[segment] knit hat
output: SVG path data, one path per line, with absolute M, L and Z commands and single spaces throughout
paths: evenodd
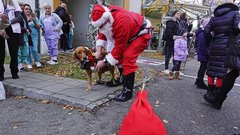
M 182 28 L 181 27 L 178 31 L 177 35 L 180 36 L 181 36 L 188 31 L 186 30 L 188 29 Z
M 211 20 L 208 18 L 204 18 L 200 20 L 200 23 L 203 27 L 204 29 L 209 22 Z
M 171 17 L 175 16 L 176 13 L 180 11 L 177 10 L 174 10 L 173 12 L 172 10 Z
M 99 27 L 105 23 L 105 22 L 109 20 L 112 25 L 113 23 L 113 19 L 112 14 L 108 11 L 110 11 L 107 7 L 97 4 L 96 4 L 93 9 L 92 14 L 92 25 L 95 27 Z

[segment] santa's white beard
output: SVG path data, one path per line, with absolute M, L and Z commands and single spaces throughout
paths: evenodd
M 103 28 L 99 29 L 99 33 L 100 32 L 106 36 L 107 40 L 107 49 L 106 47 L 107 52 L 111 52 L 114 47 L 115 41 L 113 37 L 112 26 L 110 23 L 107 23 Z

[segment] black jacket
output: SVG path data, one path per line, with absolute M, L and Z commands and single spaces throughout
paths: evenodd
M 21 17 L 20 15 L 21 21 L 18 23 L 20 23 L 21 29 L 21 33 L 19 35 L 19 45 L 24 45 L 24 35 L 27 31 L 27 29 L 30 33 L 31 31 L 31 30 L 28 24 L 27 18 L 25 14 L 23 13 L 25 12 L 21 12 Z M 32 46 L 32 39 L 30 35 L 28 35 L 28 40 L 29 46 Z M 24 27 L 24 21 L 25 21 L 27 28 Z
M 60 17 L 63 22 L 63 26 L 62 27 L 63 33 L 69 34 L 70 30 L 70 25 L 71 21 L 69 16 L 64 8 L 59 6 L 55 11 L 56 14 Z
M 211 18 L 209 23 L 208 24 L 205 28 L 205 32 L 206 40 L 207 43 L 210 42 L 210 49 L 209 60 L 208 64 L 207 75 L 215 77 L 224 78 L 227 73 L 227 69 L 224 65 L 224 60 L 228 53 L 227 48 L 229 44 L 229 40 L 231 36 L 231 35 L 239 33 L 238 24 L 240 21 L 239 12 L 239 8 L 235 5 L 230 3 L 226 3 L 219 6 L 214 10 L 214 17 Z
M 173 36 L 176 35 L 177 35 L 178 30 L 180 26 L 179 21 L 172 17 L 172 18 L 169 19 L 166 23 L 166 28 L 164 32 L 164 38 L 166 42 L 166 46 L 173 47 L 174 47 L 174 43 Z

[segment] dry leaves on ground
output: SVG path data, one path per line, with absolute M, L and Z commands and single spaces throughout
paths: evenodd
M 52 66 L 47 64 L 47 60 L 48 62 L 50 59 L 48 56 L 42 57 L 41 61 L 43 65 L 43 68 L 33 68 L 31 71 L 33 72 L 46 74 L 54 76 L 65 77 L 73 78 L 74 79 L 87 80 L 85 70 L 81 69 L 79 63 L 72 58 L 72 55 L 60 53 L 58 58 L 59 64 L 57 65 L 52 65 Z M 158 75 L 157 72 L 152 69 L 148 68 L 142 69 L 144 68 L 139 68 L 139 69 L 136 73 L 136 83 L 140 83 L 142 82 L 144 70 L 146 70 L 148 75 L 147 77 L 149 78 L 153 78 L 151 77 L 154 76 Z M 102 80 L 107 81 L 111 79 L 111 76 L 109 72 L 107 72 L 102 75 Z M 93 77 L 95 83 L 98 78 L 96 72 L 95 74 L 94 72 Z M 115 76 L 117 77 L 119 74 L 116 68 Z

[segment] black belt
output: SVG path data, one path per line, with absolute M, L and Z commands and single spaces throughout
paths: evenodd
M 128 41 L 128 43 L 132 42 L 132 41 L 141 36 L 147 34 L 147 33 L 140 35 L 139 34 L 142 30 L 146 29 L 147 25 L 147 22 L 144 18 L 144 20 L 141 27 L 140 28 L 137 34 L 135 35 L 137 36 L 135 36 Z

